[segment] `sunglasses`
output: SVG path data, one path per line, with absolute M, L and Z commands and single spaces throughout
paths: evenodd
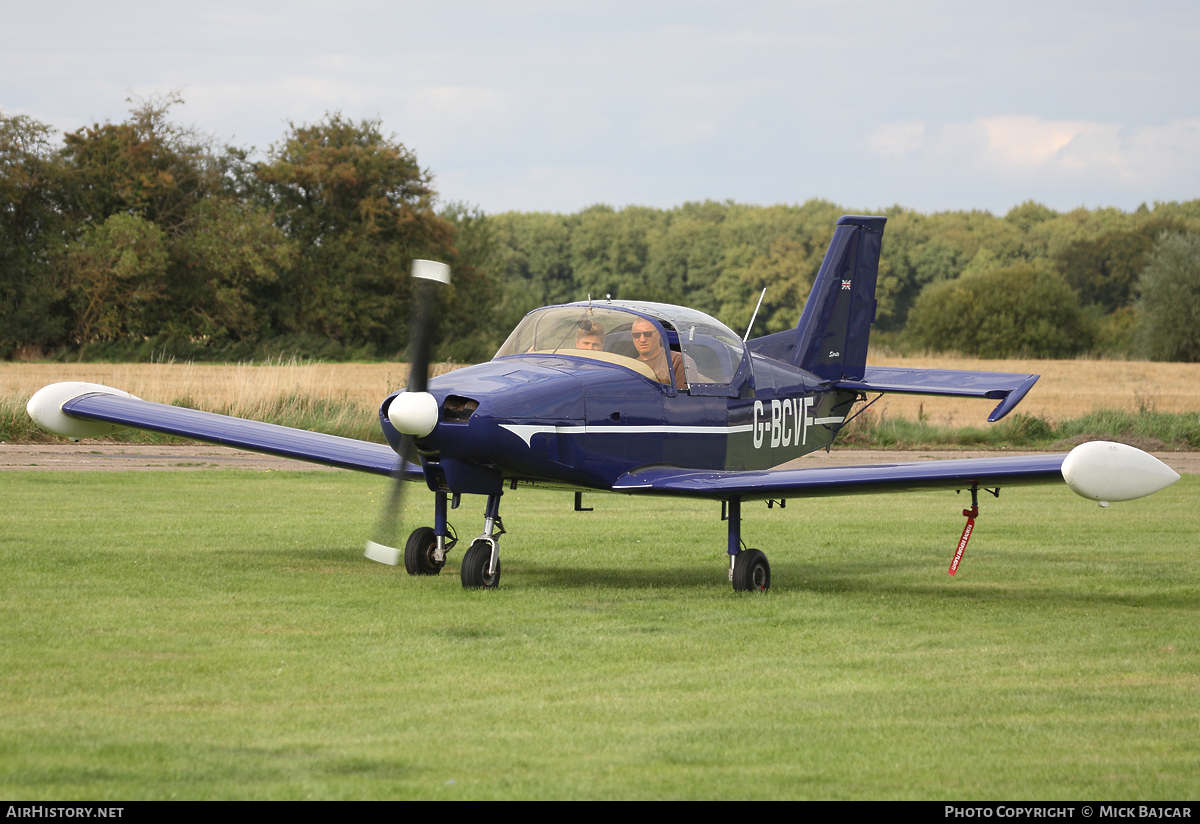
M 634 339 L 649 338 L 657 334 L 657 331 L 650 330 L 652 331 L 638 332 L 632 332 L 631 335 Z

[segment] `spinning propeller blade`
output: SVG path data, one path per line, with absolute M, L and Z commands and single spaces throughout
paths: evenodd
M 365 556 L 383 564 L 398 565 L 402 551 L 396 547 L 403 500 L 403 471 L 405 462 L 420 464 L 413 444 L 415 436 L 426 434 L 436 425 L 436 404 L 426 392 L 427 388 L 431 330 L 436 283 L 450 283 L 450 269 L 446 264 L 419 259 L 413 261 L 412 275 L 415 279 L 408 350 L 409 375 L 406 393 L 393 401 L 394 406 L 403 397 L 408 402 L 403 416 L 388 414 L 402 434 L 401 447 L 394 472 L 391 492 L 377 523 L 373 540 L 368 541 Z

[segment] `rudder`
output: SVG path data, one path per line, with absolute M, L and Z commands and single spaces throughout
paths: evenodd
M 756 339 L 747 343 L 752 351 L 793 364 L 825 380 L 859 380 L 864 376 L 870 329 L 876 310 L 875 292 L 885 217 L 850 215 L 840 219 L 796 329 Z

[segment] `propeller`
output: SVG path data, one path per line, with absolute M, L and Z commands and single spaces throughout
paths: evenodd
M 403 472 L 406 463 L 419 464 L 419 459 L 414 448 L 414 438 L 430 434 L 437 422 L 438 412 L 436 400 L 427 391 L 431 330 L 436 286 L 450 283 L 450 269 L 448 265 L 430 260 L 417 259 L 413 261 L 412 275 L 415 279 L 408 350 L 409 372 L 407 390 L 393 399 L 388 411 L 389 420 L 402 435 L 399 457 L 392 473 L 391 491 L 378 520 L 373 539 L 367 542 L 365 556 L 372 560 L 394 566 L 400 563 L 401 550 L 396 547 L 404 489 Z

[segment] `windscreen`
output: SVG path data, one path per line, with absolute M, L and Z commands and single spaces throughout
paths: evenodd
M 662 327 L 631 312 L 608 308 L 581 306 L 548 307 L 527 315 L 496 353 L 496 357 L 523 354 L 561 354 L 618 364 L 664 384 L 671 384 L 670 359 L 667 354 Z M 684 384 L 684 374 L 679 374 L 676 381 L 681 388 Z

